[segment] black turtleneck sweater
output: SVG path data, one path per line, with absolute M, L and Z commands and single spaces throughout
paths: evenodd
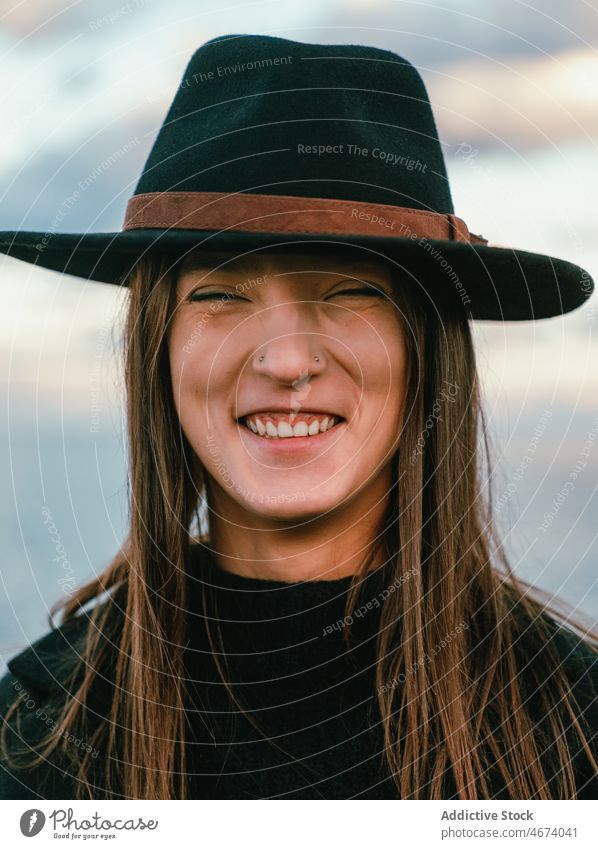
M 197 567 L 194 571 L 206 588 L 206 606 L 199 602 L 190 616 L 191 639 L 186 654 L 188 709 L 190 732 L 187 767 L 190 799 L 220 799 L 311 798 L 326 799 L 399 798 L 384 762 L 382 733 L 374 683 L 375 642 L 383 597 L 377 572 L 365 577 L 352 627 L 353 648 L 348 651 L 343 638 L 346 595 L 351 578 L 288 583 L 246 578 L 224 571 L 206 558 L 206 550 L 196 545 Z M 33 709 L 24 705 L 20 718 L 21 738 L 34 745 L 50 726 L 35 714 L 39 708 L 49 717 L 56 716 L 65 696 L 64 683 L 84 644 L 87 617 L 75 617 L 9 661 L 9 672 L 0 683 L 0 716 L 20 691 L 33 701 Z M 567 629 L 559 628 L 554 640 L 580 705 L 594 733 L 598 724 L 598 664 L 594 655 Z M 41 768 L 25 773 L 12 772 L 0 756 L 0 798 L 75 799 L 74 781 L 53 755 Z M 222 631 L 224 673 L 245 713 L 233 702 L 217 671 L 206 628 L 207 622 L 219 649 L 218 625 Z M 574 763 L 582 798 L 596 798 L 598 779 L 581 759 Z M 104 678 L 95 684 L 89 699 L 100 716 L 110 706 L 111 688 Z M 101 772 L 97 772 L 95 798 L 103 798 Z M 447 783 L 444 799 L 454 798 L 454 787 Z M 493 798 L 510 798 L 498 785 Z M 196 584 L 193 598 L 201 598 L 201 586 Z M 92 763 L 101 770 L 101 757 Z
M 220 622 L 227 667 L 225 674 L 243 710 L 233 703 L 212 661 L 205 624 L 199 616 L 188 658 L 189 677 L 198 682 L 189 689 L 197 714 L 191 709 L 194 741 L 190 745 L 190 768 L 196 798 L 396 798 L 396 789 L 382 768 L 383 741 L 375 697 L 374 672 L 376 626 L 379 616 L 373 577 L 367 576 L 358 607 L 363 612 L 354 619 L 352 648 L 348 650 L 343 639 L 346 594 L 351 579 L 287 583 L 242 577 L 211 566 L 206 570 L 208 625 L 213 632 Z

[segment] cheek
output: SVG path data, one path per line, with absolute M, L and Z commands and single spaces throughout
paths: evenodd
M 364 391 L 375 397 L 377 402 L 396 412 L 397 406 L 401 404 L 405 393 L 407 354 L 402 324 L 393 316 L 389 315 L 369 327 L 367 333 L 354 334 L 353 352 L 357 366 L 361 373 L 361 381 Z
M 195 440 L 202 431 L 211 428 L 214 418 L 222 415 L 222 411 L 232 408 L 232 398 L 237 388 L 240 368 L 237 355 L 232 345 L 221 345 L 221 334 L 211 333 L 201 321 L 173 323 L 168 342 L 170 373 L 175 406 L 183 428 L 190 439 Z
M 202 355 L 201 346 L 199 340 L 195 339 L 183 322 L 178 323 L 174 321 L 172 326 L 168 341 L 170 373 L 175 405 L 180 416 L 183 420 L 186 408 L 192 397 L 198 397 L 204 368 L 209 365 L 206 361 L 206 357 Z
M 380 363 L 374 376 L 374 386 L 371 394 L 374 399 L 375 417 L 377 432 L 377 438 L 372 447 L 378 455 L 391 456 L 399 447 L 404 420 L 407 375 L 406 360 L 406 350 L 401 337 L 389 336 L 384 347 L 384 361 Z

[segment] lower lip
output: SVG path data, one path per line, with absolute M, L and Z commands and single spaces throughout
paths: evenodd
M 346 426 L 346 421 L 342 421 L 325 432 L 313 436 L 278 438 L 274 437 L 268 438 L 255 434 L 250 428 L 237 422 L 237 426 L 243 435 L 247 435 L 252 445 L 260 446 L 270 453 L 279 454 L 287 454 L 300 453 L 325 447 L 330 441 L 331 437 L 339 436 L 344 430 Z

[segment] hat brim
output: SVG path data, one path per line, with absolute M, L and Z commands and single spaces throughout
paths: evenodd
M 181 255 L 194 248 L 241 252 L 286 245 L 290 250 L 311 245 L 354 246 L 365 249 L 381 259 L 389 260 L 414 277 L 433 296 L 453 289 L 472 319 L 499 321 L 537 320 L 567 313 L 582 305 L 593 291 L 593 281 L 587 271 L 568 261 L 550 256 L 506 247 L 442 240 L 320 234 L 249 233 L 230 230 L 216 232 L 169 228 L 81 234 L 22 231 L 0 231 L 0 252 L 23 261 L 88 280 L 118 284 L 140 257 L 157 252 Z

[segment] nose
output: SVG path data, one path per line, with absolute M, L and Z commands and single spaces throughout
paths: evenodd
M 313 334 L 297 332 L 279 336 L 270 340 L 259 347 L 256 351 L 253 358 L 253 367 L 256 373 L 269 377 L 276 382 L 292 385 L 296 389 L 300 389 L 310 378 L 320 373 L 325 367 L 325 356 L 318 342 L 318 336 Z
M 292 279 L 288 281 L 279 273 L 272 294 L 276 296 L 276 302 L 268 304 L 259 316 L 259 324 L 254 338 L 255 350 L 252 360 L 253 367 L 256 373 L 270 378 L 274 381 L 301 390 L 312 376 L 320 373 L 325 368 L 326 360 L 321 343 L 325 337 L 319 324 L 319 314 L 312 301 L 302 299 L 297 292 L 297 282 Z

